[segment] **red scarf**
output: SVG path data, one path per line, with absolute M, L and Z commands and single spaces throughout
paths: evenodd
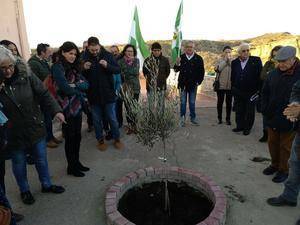
M 135 58 L 130 58 L 126 56 L 124 58 L 126 64 L 130 65 L 131 67 L 133 65 L 134 59 Z

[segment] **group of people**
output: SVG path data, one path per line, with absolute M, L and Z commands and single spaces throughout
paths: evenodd
M 219 124 L 222 124 L 222 115 L 223 103 L 226 95 L 226 124 L 231 125 L 230 119 L 232 106 L 236 114 L 236 127 L 232 132 L 243 132 L 244 135 L 249 135 L 253 126 L 255 118 L 256 110 L 263 114 L 263 136 L 259 141 L 268 143 L 271 160 L 271 164 L 263 170 L 263 174 L 268 176 L 276 174 L 271 181 L 278 183 L 285 182 L 285 188 L 282 194 L 278 197 L 271 198 L 267 200 L 268 204 L 274 206 L 296 206 L 300 187 L 300 129 L 298 121 L 300 117 L 300 64 L 299 60 L 296 56 L 296 48 L 289 46 L 275 46 L 272 50 L 268 61 L 262 66 L 261 58 L 250 55 L 250 46 L 247 44 L 242 44 L 237 48 L 238 57 L 233 60 L 231 54 L 232 50 L 230 46 L 224 47 L 222 56 L 216 63 L 215 70 L 217 74 L 214 87 L 218 97 L 217 108 Z M 300 219 L 296 224 L 300 225 Z
M 144 65 L 140 65 L 135 46 L 127 44 L 120 53 L 118 46 L 114 45 L 107 50 L 102 46 L 97 37 L 91 37 L 84 43 L 82 52 L 73 42 L 65 42 L 55 53 L 48 44 L 42 43 L 37 46 L 36 53 L 26 63 L 19 53 L 17 47 L 13 42 L 6 40 L 0 41 L 0 92 L 1 112 L 8 121 L 0 122 L 1 139 L 0 164 L 0 203 L 10 209 L 11 208 L 5 196 L 5 160 L 11 159 L 13 172 L 18 185 L 22 202 L 29 205 L 34 203 L 35 199 L 30 190 L 27 175 L 27 164 L 35 164 L 41 185 L 41 192 L 59 194 L 65 191 L 64 187 L 52 184 L 47 159 L 47 148 L 57 148 L 64 140 L 67 165 L 67 174 L 77 177 L 83 177 L 90 169 L 80 161 L 80 151 L 82 120 L 82 113 L 86 113 L 89 133 L 94 129 L 97 142 L 97 147 L 100 151 L 104 151 L 108 148 L 107 141 L 113 139 L 113 146 L 121 151 L 124 147 L 120 134 L 120 129 L 123 125 L 123 103 L 125 107 L 127 123 L 125 130 L 128 135 L 134 133 L 134 120 L 130 114 L 130 108 L 122 98 L 125 93 L 130 94 L 135 101 L 139 100 L 141 91 L 140 78 L 140 67 L 142 68 L 146 81 L 147 92 L 151 92 L 155 80 L 154 87 L 161 91 L 167 91 L 167 79 L 170 73 L 170 64 L 168 58 L 162 55 L 162 47 L 157 41 L 151 45 L 151 56 L 145 59 Z M 178 86 L 180 90 L 181 106 L 181 125 L 184 127 L 187 101 L 189 97 L 190 114 L 191 122 L 197 126 L 195 107 L 197 88 L 204 79 L 204 67 L 203 60 L 194 50 L 195 46 L 193 42 L 188 42 L 185 46 L 185 53 L 178 58 L 174 67 L 175 71 L 180 71 Z M 55 137 L 53 130 L 53 119 L 58 120 L 61 124 L 63 138 Z M 24 218 L 21 214 L 11 213 L 11 225 Z M 147 61 L 155 60 L 158 66 L 156 74 L 147 65 Z
M 53 130 L 53 119 L 57 119 L 62 125 L 62 135 L 64 139 L 67 168 L 67 174 L 77 177 L 83 177 L 90 169 L 80 161 L 80 152 L 82 121 L 82 112 L 87 115 L 88 132 L 95 131 L 96 147 L 101 151 L 107 151 L 109 140 L 113 140 L 113 146 L 120 151 L 125 147 L 121 139 L 120 130 L 123 126 L 123 108 L 125 108 L 127 124 L 124 128 L 128 136 L 136 131 L 128 102 L 123 101 L 124 94 L 129 94 L 135 102 L 141 98 L 140 67 L 146 79 L 146 88 L 148 93 L 152 91 L 153 86 L 160 91 L 166 91 L 171 66 L 167 57 L 162 55 L 162 47 L 157 41 L 151 45 L 151 54 L 141 66 L 135 46 L 127 44 L 120 53 L 119 46 L 113 45 L 107 50 L 100 43 L 98 38 L 90 37 L 83 45 L 82 51 L 72 42 L 65 42 L 55 53 L 48 44 L 38 44 L 36 53 L 25 63 L 13 42 L 6 40 L 0 41 L 0 100 L 1 106 L 0 125 L 0 203 L 11 209 L 5 195 L 5 160 L 11 159 L 13 172 L 19 188 L 21 199 L 24 204 L 33 204 L 35 199 L 30 191 L 27 175 L 27 164 L 35 164 L 39 177 L 42 192 L 59 194 L 65 191 L 64 187 L 52 184 L 47 159 L 47 148 L 55 148 L 63 142 L 61 138 L 55 137 Z M 217 74 L 214 88 L 217 93 L 217 111 L 219 124 L 223 123 L 222 113 L 224 100 L 226 99 L 226 124 L 231 126 L 231 110 L 236 112 L 236 127 L 233 132 L 241 132 L 245 135 L 249 135 L 254 123 L 256 110 L 263 114 L 263 136 L 260 141 L 268 141 L 272 163 L 262 172 L 266 175 L 274 175 L 273 181 L 277 183 L 286 181 L 284 193 L 280 197 L 268 199 L 268 204 L 279 206 L 285 205 L 296 206 L 300 183 L 300 140 L 297 121 L 300 115 L 300 63 L 294 47 L 286 46 L 277 46 L 272 50 L 269 61 L 263 66 L 260 57 L 250 56 L 250 45 L 243 43 L 237 49 L 238 57 L 233 59 L 231 46 L 225 46 L 221 57 L 216 63 L 215 70 Z M 175 72 L 179 72 L 178 85 L 180 100 L 180 126 L 184 127 L 186 123 L 187 99 L 189 104 L 191 125 L 199 125 L 195 110 L 197 89 L 204 79 L 205 70 L 202 57 L 196 53 L 194 41 L 187 41 L 184 46 L 184 52 L 176 61 L 174 68 Z M 146 64 L 153 59 L 159 68 L 155 74 Z M 16 220 L 23 219 L 22 215 L 12 213 L 11 225 L 16 224 Z

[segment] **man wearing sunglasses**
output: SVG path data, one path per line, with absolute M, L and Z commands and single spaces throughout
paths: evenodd
M 232 132 L 243 132 L 244 135 L 249 135 L 254 123 L 255 117 L 255 101 L 251 101 L 253 96 L 259 91 L 261 84 L 260 78 L 260 74 L 262 69 L 262 62 L 260 58 L 254 56 L 250 56 L 250 44 L 244 43 L 239 46 L 237 52 L 238 50 L 239 57 L 232 61 L 231 67 L 232 71 L 231 73 L 232 91 L 234 96 L 234 100 L 236 115 L 236 127 Z

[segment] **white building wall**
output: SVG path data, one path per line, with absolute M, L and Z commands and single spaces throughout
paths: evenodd
M 24 16 L 22 0 L 0 0 L 0 40 L 6 39 L 16 43 L 21 55 L 27 60 L 30 56 L 30 50 L 27 37 L 25 21 Z

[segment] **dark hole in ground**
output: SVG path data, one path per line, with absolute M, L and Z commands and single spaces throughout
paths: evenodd
M 214 205 L 203 193 L 189 186 L 184 182 L 178 183 L 172 182 L 168 182 L 168 186 L 170 199 L 171 213 L 170 217 L 164 210 L 165 189 L 164 182 L 153 182 L 144 184 L 141 186 L 137 186 L 127 191 L 119 201 L 118 210 L 123 216 L 136 225 L 194 225 L 206 219 L 213 209 Z

